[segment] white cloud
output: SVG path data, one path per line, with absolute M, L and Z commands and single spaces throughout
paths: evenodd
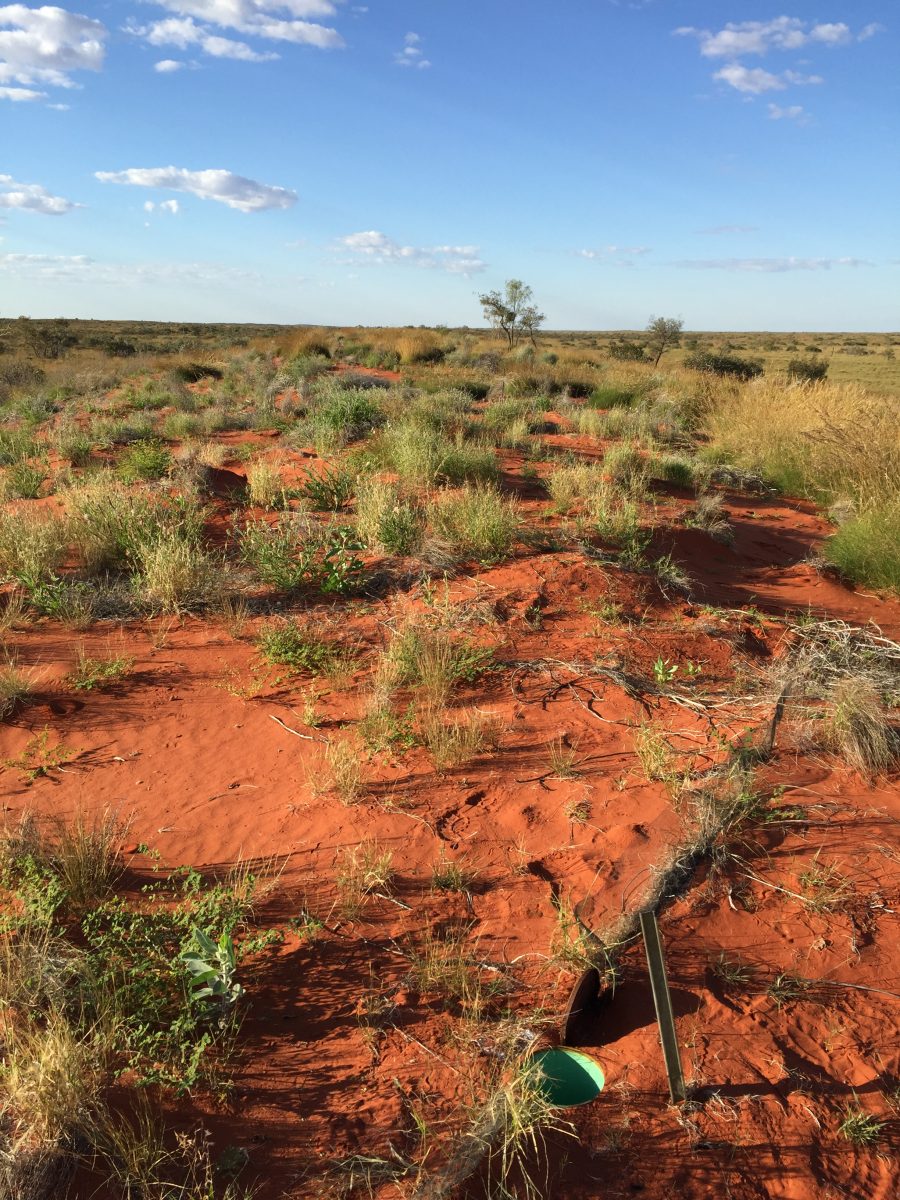
M 5 85 L 18 84 L 30 89 L 35 84 L 55 87 L 70 88 L 77 86 L 71 78 L 71 72 L 85 70 L 99 71 L 103 66 L 107 29 L 100 21 L 53 6 L 30 8 L 23 4 L 0 5 L 0 98 L 16 100 L 43 98 L 43 94 L 25 95 L 17 88 L 10 89 Z
M 179 202 L 175 199 L 172 199 L 161 202 L 160 209 L 173 215 L 177 215 L 180 210 Z
M 117 172 L 96 172 L 96 178 L 103 182 L 186 192 L 205 200 L 214 200 L 245 213 L 291 208 L 297 201 L 296 193 L 284 188 L 263 184 L 226 170 L 214 169 L 195 171 L 170 166 L 159 168 L 132 168 Z
M 245 42 L 212 34 L 208 28 L 200 26 L 190 17 L 165 19 L 143 27 L 130 27 L 129 31 L 145 38 L 148 43 L 155 47 L 172 45 L 182 50 L 194 45 L 212 57 L 233 59 L 252 62 L 263 62 L 278 59 L 278 55 L 272 52 L 257 52 Z M 176 66 L 164 68 L 170 70 L 178 68 Z M 157 63 L 156 70 L 161 69 Z M 169 63 L 174 60 L 163 60 Z
M 24 102 L 47 98 L 46 97 L 48 93 L 19 87 L 0 86 L 0 99 L 6 99 L 15 102 Z
M 431 67 L 431 62 L 425 58 L 420 47 L 421 39 L 420 35 L 414 32 L 410 32 L 405 35 L 403 49 L 394 54 L 394 61 L 396 65 L 407 68 L 424 69 Z
M 350 234 L 338 239 L 338 245 L 351 256 L 343 262 L 348 263 L 379 265 L 398 263 L 412 265 L 422 268 L 439 269 L 449 273 L 468 276 L 479 273 L 486 269 L 486 265 L 479 256 L 479 247 L 470 245 L 439 245 L 427 247 L 403 246 L 381 232 L 372 230 Z
M 154 63 L 154 70 L 159 73 L 174 73 L 184 68 L 186 64 L 181 61 L 170 59 L 164 59 Z
M 19 183 L 8 175 L 0 174 L 0 209 L 10 209 L 34 212 L 46 215 L 63 215 L 81 206 L 70 200 L 50 194 L 41 185 Z
M 704 269 L 759 273 L 779 273 L 793 271 L 806 271 L 829 270 L 834 267 L 848 267 L 855 268 L 875 265 L 869 261 L 852 257 L 826 258 L 772 257 L 774 258 L 739 258 L 684 260 L 674 263 L 675 266 L 692 269 Z
M 176 283 L 214 287 L 230 284 L 259 282 L 262 277 L 257 273 L 214 263 L 144 263 L 128 264 L 99 262 L 85 255 L 61 256 L 45 254 L 15 254 L 0 254 L 0 275 L 32 280 L 107 285 L 117 287 Z
M 336 13 L 336 6 L 329 0 L 150 0 L 155 6 L 175 15 L 143 26 L 129 25 L 127 31 L 146 40 L 152 45 L 196 46 L 209 56 L 256 62 L 269 61 L 278 56 L 271 52 L 256 50 L 246 42 L 223 36 L 216 30 L 227 30 L 262 40 L 313 46 L 322 49 L 341 48 L 345 43 L 336 29 L 306 18 L 329 17 Z
M 580 249 L 575 252 L 577 256 L 593 261 L 598 261 L 610 265 L 625 267 L 630 267 L 634 265 L 633 259 L 650 253 L 651 248 L 646 246 L 620 246 L 614 244 L 599 248 L 586 248 Z
M 778 76 L 761 68 L 750 68 L 738 63 L 731 63 L 715 73 L 713 78 L 726 83 L 741 93 L 757 95 L 772 90 L 782 90 L 787 86 L 784 80 Z
M 769 21 L 750 21 L 726 24 L 721 30 L 714 31 L 692 27 L 680 27 L 674 31 L 676 35 L 695 37 L 699 40 L 701 55 L 713 58 L 733 58 L 744 55 L 764 55 L 774 51 L 793 51 L 815 43 L 833 46 L 847 45 L 855 40 L 851 29 L 844 22 L 811 24 L 796 17 L 780 16 Z M 855 38 L 863 41 L 881 31 L 881 26 L 869 24 Z
M 793 120 L 804 124 L 808 119 L 805 109 L 799 105 L 786 106 L 782 107 L 774 103 L 769 103 L 768 108 L 768 114 L 770 119 L 775 120 Z
M 743 94 L 756 95 L 775 90 L 784 90 L 789 84 L 797 86 L 816 85 L 824 82 L 821 76 L 805 75 L 792 71 L 786 71 L 778 75 L 759 67 L 751 68 L 737 62 L 726 65 L 714 74 L 713 79 L 726 83 Z
M 872 22 L 863 27 L 858 36 L 858 40 L 862 42 L 882 32 L 885 32 L 886 27 L 877 22 Z

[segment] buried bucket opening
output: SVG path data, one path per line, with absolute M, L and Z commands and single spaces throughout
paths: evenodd
M 558 1107 L 569 1107 L 587 1103 L 595 1098 L 602 1091 L 605 1081 L 604 1073 L 598 1063 L 588 1056 L 577 1051 L 560 1048 L 554 1048 L 535 1053 L 534 1060 L 541 1072 L 541 1088 L 550 1103 Z

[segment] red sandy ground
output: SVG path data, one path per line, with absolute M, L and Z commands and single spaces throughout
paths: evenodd
M 647 677 L 656 658 L 703 665 L 698 688 L 709 690 L 752 674 L 783 649 L 782 614 L 810 611 L 861 624 L 873 619 L 890 637 L 900 630 L 899 602 L 849 590 L 806 563 L 827 530 L 807 504 L 727 494 L 725 506 L 738 534 L 732 549 L 676 525 L 659 536 L 695 580 L 694 603 L 664 598 L 648 580 L 591 563 L 575 552 L 519 553 L 505 565 L 465 572 L 449 583 L 450 597 L 482 612 L 472 636 L 493 647 L 504 668 L 461 690 L 458 703 L 498 715 L 504 730 L 499 750 L 441 777 L 420 749 L 366 763 L 366 796 L 352 808 L 313 786 L 321 773 L 321 742 L 297 739 L 270 718 L 303 729 L 296 707 L 310 680 L 286 681 L 248 701 L 223 690 L 228 677 L 248 678 L 258 661 L 251 641 L 258 619 L 235 641 L 214 618 L 96 625 L 82 636 L 45 621 L 13 638 L 20 662 L 43 673 L 37 701 L 0 729 L 0 759 L 13 758 L 45 726 L 74 753 L 64 770 L 28 786 L 9 768 L 0 777 L 8 820 L 28 808 L 62 815 L 111 807 L 132 816 L 131 839 L 159 849 L 164 864 L 219 869 L 242 858 L 277 856 L 287 865 L 261 917 L 286 928 L 285 941 L 246 973 L 248 1001 L 231 1101 L 179 1113 L 187 1125 L 201 1111 L 219 1146 L 245 1146 L 260 1200 L 327 1195 L 326 1166 L 349 1155 L 414 1151 L 411 1104 L 440 1127 L 471 1096 L 466 1067 L 454 1059 L 453 1018 L 438 999 L 411 991 L 402 948 L 431 924 L 466 919 L 485 961 L 515 963 L 519 987 L 508 1003 L 515 1012 L 560 1011 L 575 976 L 549 957 L 557 923 L 552 894 L 581 901 L 597 929 L 632 902 L 682 830 L 663 787 L 642 777 L 627 723 L 644 719 L 644 709 L 608 679 L 594 678 L 597 717 L 570 688 L 545 697 L 571 660 L 614 662 Z M 763 783 L 785 786 L 784 802 L 804 807 L 803 820 L 746 851 L 757 877 L 729 887 L 700 878 L 661 920 L 687 1075 L 705 1100 L 680 1110 L 669 1105 L 649 990 L 639 952 L 628 953 L 624 979 L 583 1038 L 606 1070 L 606 1089 L 595 1102 L 570 1113 L 579 1137 L 551 1139 L 548 1196 L 808 1200 L 895 1197 L 899 1124 L 881 1094 L 900 1080 L 896 1022 L 900 993 L 898 796 L 887 783 L 872 788 L 833 759 L 795 751 L 788 736 L 764 771 Z M 375 898 L 353 923 L 332 912 L 336 853 L 369 837 L 394 850 L 399 904 Z M 382 600 L 309 603 L 309 620 L 337 642 L 375 648 L 403 613 L 424 603 L 415 589 Z M 108 691 L 73 692 L 62 683 L 81 641 L 89 655 L 123 647 L 137 659 L 132 673 Z M 851 898 L 835 912 L 817 913 L 789 894 L 816 856 L 851 880 Z M 324 736 L 361 715 L 364 670 L 321 699 Z M 836 1130 L 853 1099 L 889 1123 L 878 1148 L 857 1150 Z M 478 871 L 472 899 L 430 890 L 431 870 L 442 850 Z M 656 707 L 682 749 L 700 748 L 704 723 L 665 700 Z M 765 989 L 779 971 L 829 982 L 780 1009 Z M 744 990 L 726 990 L 710 968 L 722 951 L 756 966 L 756 981 Z M 548 777 L 547 744 L 561 735 L 579 753 L 576 779 Z M 326 916 L 328 929 L 309 942 L 286 927 L 304 908 Z M 602 624 L 585 609 L 613 599 L 637 625 Z M 374 996 L 386 997 L 383 1029 L 373 1035 L 362 1017 Z M 719 719 L 732 734 L 747 726 L 739 703 Z M 543 510 L 519 478 L 517 485 L 532 523 Z M 583 824 L 571 822 L 565 808 L 584 800 L 589 815 Z M 589 442 L 560 436 L 547 440 L 592 453 Z M 676 514 L 684 503 L 670 493 L 660 514 Z M 754 605 L 761 617 L 710 609 Z M 131 867 L 149 871 L 152 863 L 134 852 Z M 543 615 L 537 630 L 525 618 L 537 605 Z M 506 455 L 509 480 L 520 463 Z M 520 664 L 549 659 L 541 671 Z

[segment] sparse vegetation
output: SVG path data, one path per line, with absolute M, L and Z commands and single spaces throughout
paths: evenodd
M 692 1146 L 717 1146 L 727 1118 L 749 1169 L 787 1127 L 715 1089 L 746 1072 L 795 1081 L 805 1119 L 789 1128 L 804 1153 L 837 1136 L 855 1165 L 885 1150 L 889 1129 L 878 1114 L 828 1098 L 787 1051 L 798 1028 L 853 1073 L 876 1070 L 886 1105 L 897 1081 L 871 1049 L 892 962 L 886 934 L 898 879 L 887 804 L 900 760 L 900 652 L 892 625 L 897 553 L 894 335 L 685 335 L 681 329 L 536 335 L 526 295 L 514 335 L 468 329 L 292 329 L 71 322 L 66 354 L 35 364 L 13 322 L 0 322 L 0 769 L 9 825 L 0 845 L 0 1194 L 35 1200 L 77 1189 L 141 1200 L 248 1200 L 255 1180 L 321 1196 L 396 1189 L 426 1200 L 477 1192 L 536 1200 L 579 1190 L 566 1151 L 574 1130 L 541 1090 L 533 1056 L 556 1035 L 575 982 L 592 992 L 580 1019 L 595 1040 L 604 1003 L 631 1004 L 645 977 L 636 913 L 658 912 L 677 1004 L 685 986 L 716 1008 L 715 1028 L 679 1011 L 679 1034 L 707 1100 L 676 1110 Z M 646 1181 L 634 1154 L 666 1099 L 645 1090 L 633 1105 L 627 1065 L 651 1043 L 624 1021 L 612 1087 L 577 1129 L 595 1190 Z M 228 866 L 241 848 L 290 857 L 271 904 L 258 892 L 256 866 Z M 280 1106 L 281 1082 L 300 1079 L 296 1091 L 297 1104 Z M 833 1154 L 834 1187 L 853 1190 Z M 664 1154 L 659 1186 L 675 1186 Z

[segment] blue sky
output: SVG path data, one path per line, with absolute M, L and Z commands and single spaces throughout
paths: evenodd
M 479 324 L 477 293 L 516 275 L 531 284 L 552 328 L 641 328 L 651 314 L 680 315 L 692 329 L 897 329 L 900 280 L 897 9 L 889 0 L 796 1 L 784 7 L 726 0 L 479 0 L 373 0 L 366 6 L 330 0 L 76 0 L 64 7 L 0 3 L 0 315 L 362 324 Z

